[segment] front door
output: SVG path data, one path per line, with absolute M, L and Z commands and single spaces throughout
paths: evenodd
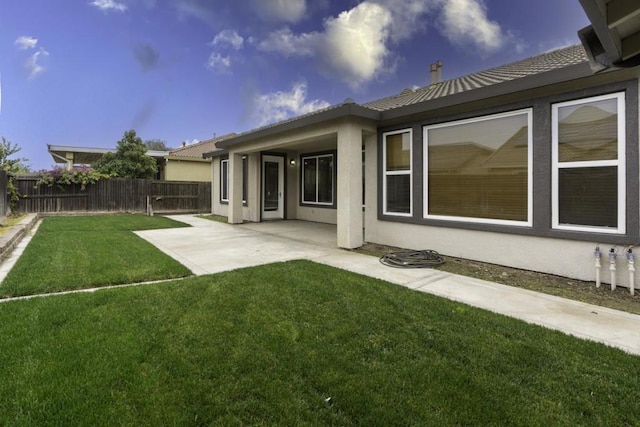
M 284 218 L 284 157 L 266 155 L 262 157 L 262 219 L 280 219 Z

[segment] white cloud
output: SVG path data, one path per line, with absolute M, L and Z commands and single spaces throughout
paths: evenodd
M 229 56 L 223 56 L 218 53 L 214 52 L 209 56 L 207 63 L 207 68 L 208 68 L 216 72 L 221 74 L 228 73 L 232 64 L 232 62 Z
M 19 49 L 24 50 L 35 48 L 38 42 L 38 39 L 33 37 L 27 36 L 22 36 L 17 39 L 16 39 L 14 43 Z
M 491 53 L 510 43 L 518 52 L 524 46 L 511 32 L 503 30 L 498 22 L 489 20 L 484 0 L 366 0 L 336 16 L 325 19 L 324 30 L 304 33 L 295 33 L 288 26 L 272 32 L 254 45 L 263 52 L 275 52 L 288 57 L 296 56 L 313 58 L 326 70 L 340 78 L 354 89 L 384 74 L 393 72 L 395 56 L 393 52 L 393 46 L 412 37 L 417 33 L 426 30 L 428 23 L 437 22 L 435 28 L 454 45 L 472 50 L 481 55 Z
M 33 78 L 45 71 L 45 67 L 40 62 L 45 58 L 50 55 L 44 48 L 40 47 L 38 51 L 29 56 L 25 63 L 25 67 L 28 74 L 28 78 Z M 36 48 L 39 39 L 28 36 L 22 36 L 15 40 L 14 44 L 19 48 L 17 49 L 26 50 Z
M 285 27 L 277 31 L 270 33 L 267 38 L 258 43 L 258 49 L 269 52 L 277 52 L 287 56 L 313 56 L 319 45 L 322 41 L 322 35 L 316 32 L 310 33 L 304 33 L 297 35 L 293 33 L 290 29 Z
M 484 53 L 490 53 L 495 51 L 502 47 L 509 39 L 509 34 L 505 34 L 497 22 L 489 20 L 486 7 L 482 0 L 446 0 L 443 4 L 443 25 L 442 32 L 452 43 L 461 46 L 471 46 L 479 50 Z
M 381 5 L 392 13 L 392 23 L 390 28 L 392 41 L 396 42 L 409 38 L 417 32 L 425 30 L 429 21 L 425 16 L 434 10 L 443 0 L 371 0 L 372 2 Z
M 317 56 L 321 63 L 340 75 L 343 80 L 352 87 L 357 87 L 361 84 L 375 78 L 385 67 L 385 61 L 389 53 L 387 46 L 392 19 L 391 12 L 384 7 L 370 2 L 363 2 L 351 10 L 340 13 L 337 17 L 332 17 L 325 20 L 324 25 L 324 32 L 314 32 L 298 34 L 293 33 L 287 28 L 271 33 L 267 38 L 258 44 L 258 48 L 264 51 L 271 51 L 278 52 L 286 56 Z
M 106 11 L 112 10 L 117 11 L 124 12 L 127 8 L 126 4 L 116 2 L 115 0 L 93 0 L 90 4 L 96 7 L 101 10 Z
M 334 69 L 341 72 L 351 86 L 356 86 L 375 77 L 384 66 L 385 60 L 389 53 L 386 44 L 388 40 L 392 19 L 391 14 L 387 9 L 376 4 L 364 2 L 347 12 L 343 12 L 336 18 L 330 18 L 325 22 L 326 52 L 326 59 Z
M 44 72 L 45 68 L 38 62 L 50 54 L 41 47 L 40 50 L 31 55 L 25 64 L 25 68 L 27 69 L 29 78 L 33 78 Z
M 236 50 L 238 50 L 242 48 L 244 40 L 235 30 L 223 30 L 215 36 L 211 44 L 213 46 L 229 46 Z
M 288 92 L 279 91 L 274 93 L 260 94 L 255 95 L 253 99 L 253 104 L 254 116 L 260 126 L 284 120 L 288 118 L 305 114 L 331 106 L 328 102 L 319 99 L 307 101 L 307 85 L 303 82 L 298 82 L 293 85 L 292 89 Z
M 279 22 L 287 22 L 294 23 L 299 21 L 304 17 L 306 10 L 306 0 L 254 0 L 254 9 L 261 18 L 267 20 Z

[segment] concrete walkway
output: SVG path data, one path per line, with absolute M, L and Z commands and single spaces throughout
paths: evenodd
M 440 296 L 564 332 L 578 337 L 592 340 L 622 349 L 633 354 L 640 355 L 640 316 L 513 287 L 430 269 L 396 269 L 379 264 L 378 258 L 338 249 L 336 245 L 336 226 L 299 221 L 283 221 L 230 225 L 207 220 L 188 215 L 178 215 L 170 218 L 190 224 L 191 228 L 151 230 L 136 233 L 189 268 L 197 275 L 208 274 L 245 267 L 296 259 L 305 259 L 381 279 L 419 291 Z

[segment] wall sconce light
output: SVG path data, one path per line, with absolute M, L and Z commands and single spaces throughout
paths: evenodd
M 296 162 L 295 159 L 291 158 L 289 162 L 290 166 L 295 166 Z

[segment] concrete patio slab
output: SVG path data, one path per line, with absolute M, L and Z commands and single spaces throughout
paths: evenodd
M 194 274 L 209 274 L 233 269 L 296 259 L 306 259 L 376 278 L 419 291 L 436 295 L 567 333 L 582 338 L 589 339 L 622 349 L 633 354 L 640 355 L 640 316 L 566 299 L 431 269 L 396 269 L 381 264 L 377 258 L 337 248 L 335 242 L 336 226 L 298 221 L 284 221 L 229 225 L 187 215 L 178 215 L 170 218 L 190 224 L 191 228 L 151 230 L 136 233 L 192 270 Z

